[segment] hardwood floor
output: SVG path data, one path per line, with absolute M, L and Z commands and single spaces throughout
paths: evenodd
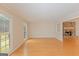
M 11 56 L 79 56 L 79 39 L 77 38 L 73 38 L 71 39 L 64 39 L 64 41 L 62 42 L 58 40 L 54 39 L 30 39 L 27 41 L 18 49 L 13 53 L 12 52 Z

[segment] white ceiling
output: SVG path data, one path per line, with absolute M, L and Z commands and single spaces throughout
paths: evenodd
M 30 22 L 37 21 L 47 21 L 45 20 L 50 21 L 56 21 L 65 17 L 66 16 L 70 15 L 71 14 L 79 11 L 79 4 L 77 3 L 35 3 L 37 4 L 31 3 L 24 3 L 26 4 L 22 3 L 19 3 L 15 4 L 6 4 L 12 7 L 14 7 L 19 10 L 20 10 L 24 17 L 26 17 L 26 20 Z

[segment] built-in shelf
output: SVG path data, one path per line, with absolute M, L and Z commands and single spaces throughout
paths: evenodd
M 69 37 L 75 36 L 75 22 L 64 22 L 63 25 L 63 37 L 66 37 L 64 38 Z

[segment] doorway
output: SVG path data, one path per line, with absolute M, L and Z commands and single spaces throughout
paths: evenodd
M 63 25 L 63 39 L 73 39 L 71 38 L 75 37 L 75 22 L 64 22 Z

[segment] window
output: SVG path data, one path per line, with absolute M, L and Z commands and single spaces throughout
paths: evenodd
M 8 52 L 9 46 L 9 21 L 6 17 L 0 16 L 0 51 L 1 53 L 5 53 Z
M 26 40 L 27 36 L 27 32 L 28 34 L 27 29 L 27 25 L 28 24 L 24 23 L 24 37 Z

